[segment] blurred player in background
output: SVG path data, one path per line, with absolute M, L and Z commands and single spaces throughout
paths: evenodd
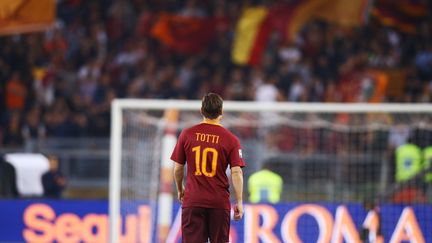
M 211 243 L 218 243 L 229 242 L 230 214 L 230 200 L 229 183 L 226 170 L 230 165 L 232 182 L 236 198 L 236 204 L 234 208 L 234 220 L 240 220 L 243 215 L 243 200 L 242 196 L 243 186 L 243 178 L 242 167 L 246 166 L 242 158 L 241 146 L 238 138 L 220 124 L 223 111 L 223 100 L 218 94 L 210 93 L 203 97 L 201 111 L 203 122 L 182 131 L 172 154 L 171 158 L 175 163 L 174 176 L 179 200 L 182 204 L 182 242 L 188 243 L 207 242 L 209 238 Z M 183 186 L 184 172 L 184 167 L 187 162 L 187 174 L 185 187 Z
M 66 178 L 61 172 L 58 167 L 58 160 L 57 156 L 53 155 L 49 155 L 48 157 L 50 164 L 50 170 L 43 174 L 42 178 L 42 182 L 44 190 L 44 196 L 50 198 L 54 198 L 58 199 L 62 197 L 62 193 L 65 188 L 66 184 Z
M 250 176 L 248 180 L 249 202 L 254 203 L 273 203 L 271 204 L 279 203 L 280 201 L 283 185 L 283 180 L 281 176 L 273 171 L 269 162 L 266 162 L 263 166 L 261 170 L 255 172 Z

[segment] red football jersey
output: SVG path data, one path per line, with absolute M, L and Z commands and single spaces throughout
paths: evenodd
M 241 166 L 245 166 L 242 155 L 239 139 L 229 131 L 223 127 L 217 124 L 201 123 L 182 131 L 172 154 L 171 159 L 176 162 L 182 164 L 187 164 L 187 170 L 185 192 L 182 207 L 194 207 L 217 208 L 230 209 L 229 181 L 226 172 L 227 167 Z

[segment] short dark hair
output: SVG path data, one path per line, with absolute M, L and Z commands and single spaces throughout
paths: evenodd
M 203 97 L 202 101 L 201 112 L 204 117 L 211 119 L 215 119 L 221 115 L 222 115 L 223 99 L 218 94 L 212 93 L 208 93 Z

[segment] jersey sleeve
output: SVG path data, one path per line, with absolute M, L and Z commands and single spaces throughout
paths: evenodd
M 229 155 L 229 159 L 230 167 L 241 166 L 239 167 L 244 167 L 245 165 L 245 163 L 242 157 L 243 157 L 242 152 L 241 146 L 239 141 L 235 136 L 233 140 L 233 145 L 231 151 Z
M 179 137 L 175 147 L 173 151 L 170 159 L 180 164 L 185 164 L 186 160 L 186 156 L 184 148 L 185 140 L 185 136 L 184 132 L 182 132 Z

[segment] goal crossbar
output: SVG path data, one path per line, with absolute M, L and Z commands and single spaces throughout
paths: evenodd
M 345 112 L 349 113 L 366 112 L 416 113 L 432 112 L 432 105 L 425 103 L 414 104 L 402 103 L 317 103 L 289 102 L 266 102 L 244 101 L 224 101 L 224 110 L 229 111 L 266 112 L 318 112 L 322 113 L 327 112 Z M 199 110 L 202 101 L 194 100 L 169 100 L 147 99 L 115 99 L 112 106 L 113 110 L 117 108 L 160 110 L 169 109 L 192 110 Z

